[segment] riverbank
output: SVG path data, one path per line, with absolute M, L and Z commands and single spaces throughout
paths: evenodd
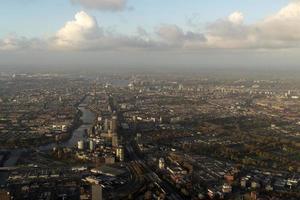
M 81 140 L 85 140 L 86 138 L 86 131 L 84 130 L 87 130 L 92 127 L 95 119 L 96 119 L 96 115 L 93 112 L 86 108 L 86 105 L 82 104 L 78 106 L 78 108 L 81 114 L 79 118 L 80 124 L 72 131 L 70 131 L 71 135 L 62 142 L 59 143 L 53 142 L 45 145 L 39 146 L 38 150 L 42 151 L 46 151 L 51 150 L 55 147 L 59 145 L 61 147 L 66 147 L 71 148 L 76 146 L 78 141 Z M 14 166 L 16 165 L 19 158 L 22 154 L 24 152 L 25 152 L 30 149 L 33 149 L 31 145 L 31 148 L 10 149 L 6 149 L 6 151 L 10 151 L 10 155 L 8 157 L 4 162 L 3 166 L 10 167 Z M 0 185 L 6 184 L 5 183 L 9 173 L 7 172 L 0 172 Z
M 44 151 L 45 150 L 50 150 L 57 146 L 63 147 L 67 147 L 71 148 L 77 145 L 77 142 L 80 140 L 85 140 L 86 133 L 85 129 L 86 130 L 90 129 L 93 124 L 94 120 L 95 120 L 96 116 L 93 112 L 88 109 L 87 109 L 85 105 L 80 105 L 78 108 L 82 114 L 79 120 L 81 121 L 80 126 L 79 126 L 73 131 L 72 132 L 69 137 L 64 140 L 61 140 L 59 143 L 55 142 L 45 145 L 40 146 L 39 149 L 40 150 Z

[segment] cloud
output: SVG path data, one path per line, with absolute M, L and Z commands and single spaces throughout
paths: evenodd
M 71 21 L 68 21 L 57 33 L 54 39 L 54 43 L 56 47 L 66 49 L 76 49 L 80 47 L 80 46 L 84 48 L 89 42 L 94 40 L 98 40 L 98 38 L 102 37 L 103 33 L 102 29 L 99 27 L 97 22 L 95 18 L 82 11 L 80 12 L 79 12 L 75 15 L 75 19 Z
M 127 2 L 127 0 L 71 0 L 71 2 L 76 4 L 80 4 L 85 7 L 91 9 L 105 10 L 114 11 L 119 11 L 123 10 L 126 6 Z
M 242 24 L 244 20 L 244 18 L 243 13 L 242 13 L 238 11 L 236 12 L 235 12 L 228 16 L 228 19 L 231 23 L 236 24 Z
M 244 19 L 242 12 L 234 12 L 224 19 L 220 19 L 208 24 L 206 27 L 205 34 L 207 41 L 205 45 L 209 48 L 239 48 L 250 47 L 253 41 L 252 28 L 248 26 L 243 23 Z
M 82 11 L 76 14 L 74 20 L 68 22 L 57 32 L 55 37 L 52 40 L 52 48 L 56 49 L 73 50 L 109 50 L 132 49 L 149 48 L 155 46 L 155 43 L 148 38 L 145 37 L 146 32 L 142 29 L 138 29 L 138 35 L 132 36 L 128 36 L 108 31 L 103 28 L 99 26 L 97 20 L 93 17 Z
M 190 31 L 185 32 L 182 28 L 181 28 L 176 25 L 170 24 L 164 24 L 166 25 L 161 25 L 156 32 L 162 41 L 161 42 L 169 47 L 180 47 L 182 48 L 190 46 L 191 44 L 195 45 L 197 43 L 202 43 L 206 40 L 204 34 Z
M 208 39 L 207 45 L 216 48 L 246 48 L 267 49 L 300 48 L 300 1 L 293 1 L 273 15 L 267 17 L 261 21 L 252 24 L 246 25 L 243 23 L 244 17 L 241 12 L 235 12 L 228 16 L 228 18 L 224 20 L 217 20 L 216 22 L 210 23 L 207 27 L 207 32 L 206 36 Z
M 10 35 L 2 39 L 0 39 L 0 51 L 11 51 L 31 49 L 37 49 L 42 50 L 40 49 L 45 49 L 47 45 L 44 40 L 39 39 L 37 38 L 33 38 L 29 39 L 25 37 L 19 37 L 15 35 Z
M 106 33 L 105 28 L 99 26 L 96 19 L 83 12 L 77 13 L 74 20 L 67 23 L 57 34 L 56 46 L 64 48 L 90 50 L 113 49 L 125 49 L 166 50 L 171 49 L 186 50 L 209 49 L 213 48 L 226 49 L 269 49 L 300 48 L 300 1 L 294 1 L 274 14 L 267 17 L 259 22 L 248 24 L 244 22 L 244 15 L 241 11 L 236 11 L 230 14 L 226 17 L 207 24 L 207 26 L 201 31 L 186 30 L 174 24 L 163 24 L 154 30 L 155 34 L 147 32 L 140 26 L 137 30 L 137 35 L 124 35 L 116 33 Z
M 0 40 L 0 50 L 43 49 L 66 50 L 100 51 L 103 50 L 111 51 L 136 50 L 172 50 L 191 51 L 213 49 L 271 49 L 269 50 L 277 49 L 300 48 L 300 1 L 294 1 L 289 4 L 272 15 L 266 17 L 262 20 L 254 23 L 248 24 L 244 22 L 244 14 L 238 11 L 232 13 L 227 16 L 210 23 L 200 31 L 190 30 L 186 30 L 174 24 L 163 24 L 159 26 L 152 31 L 147 31 L 141 27 L 137 27 L 136 32 L 130 35 L 119 33 L 115 31 L 109 31 L 104 27 L 98 24 L 98 21 L 92 16 L 83 11 L 76 13 L 74 19 L 66 22 L 64 26 L 58 30 L 53 37 L 46 39 L 30 39 L 22 37 L 11 36 Z
M 294 1 L 291 3 L 283 8 L 277 13 L 268 17 L 261 22 L 256 25 L 256 28 L 259 30 L 260 36 L 266 39 L 280 41 L 296 41 L 300 39 L 300 1 Z

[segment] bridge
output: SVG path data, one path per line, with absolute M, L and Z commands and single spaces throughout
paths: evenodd
M 18 167 L 0 167 L 0 172 L 3 171 L 13 171 L 18 169 Z

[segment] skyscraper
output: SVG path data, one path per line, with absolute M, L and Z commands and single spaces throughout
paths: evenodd
M 89 148 L 92 152 L 95 148 L 95 145 L 93 140 L 90 140 L 89 143 Z
M 108 119 L 105 119 L 104 124 L 104 131 L 108 131 L 110 127 L 108 126 L 110 126 L 109 121 Z
M 117 116 L 113 116 L 111 122 L 111 129 L 113 133 L 117 133 Z
M 114 147 L 118 147 L 119 145 L 119 139 L 117 134 L 113 134 L 112 137 L 112 146 Z
M 124 160 L 124 150 L 123 146 L 120 146 L 116 148 L 116 156 L 119 160 L 121 162 L 125 161 Z

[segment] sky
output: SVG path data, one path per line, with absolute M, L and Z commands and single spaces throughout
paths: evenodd
M 12 0 L 8 1 L 0 0 L 0 67 L 5 68 L 45 67 L 54 68 L 92 68 L 112 67 L 116 68 L 129 67 L 151 68 L 151 66 L 180 68 L 191 67 L 199 68 L 204 67 L 215 67 L 266 68 L 298 68 L 300 48 L 300 0 L 212 0 L 208 1 L 200 0 L 45 0 Z

